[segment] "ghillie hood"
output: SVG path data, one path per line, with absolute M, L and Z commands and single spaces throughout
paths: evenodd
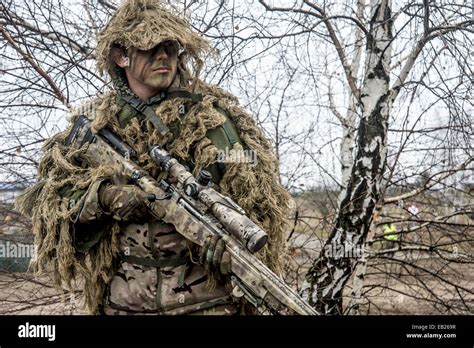
M 97 44 L 96 51 L 98 71 L 102 74 L 106 70 L 113 78 L 116 65 L 111 57 L 111 50 L 113 46 L 120 46 L 126 49 L 133 47 L 142 50 L 150 50 L 161 42 L 168 40 L 177 40 L 184 50 L 180 55 L 178 66 L 181 70 L 186 70 L 189 62 L 192 66 L 193 77 L 197 77 L 202 67 L 204 55 L 210 52 L 209 42 L 198 34 L 192 31 L 188 22 L 176 13 L 174 9 L 162 3 L 158 0 L 125 0 L 110 20 L 107 25 L 97 36 Z

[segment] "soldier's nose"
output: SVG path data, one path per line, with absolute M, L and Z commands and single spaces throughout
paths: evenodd
M 168 58 L 168 55 L 166 51 L 162 45 L 160 45 L 157 49 L 156 56 L 155 54 L 155 59 L 163 59 Z

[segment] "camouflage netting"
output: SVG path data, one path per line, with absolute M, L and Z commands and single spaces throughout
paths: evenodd
M 143 49 L 151 48 L 163 40 L 172 39 L 178 40 L 195 62 L 200 62 L 200 56 L 208 47 L 207 42 L 189 30 L 187 24 L 177 17 L 163 10 L 158 0 L 130 0 L 124 2 L 105 30 L 98 37 L 97 55 L 99 69 L 108 71 L 113 78 L 115 91 L 93 100 L 95 113 L 92 124 L 93 131 L 97 131 L 108 125 L 136 150 L 139 157 L 137 162 L 153 175 L 159 172 L 150 159 L 148 152 L 150 145 L 161 144 L 176 158 L 187 162 L 193 156 L 195 175 L 201 169 L 217 161 L 218 150 L 205 136 L 207 131 L 224 123 L 225 117 L 215 109 L 220 108 L 232 119 L 247 150 L 255 151 L 258 163 L 254 166 L 248 163 L 225 163 L 226 171 L 217 190 L 230 195 L 269 235 L 269 242 L 258 254 L 259 258 L 277 273 L 281 273 L 284 247 L 284 233 L 288 216 L 290 196 L 278 182 L 278 164 L 270 143 L 256 125 L 253 119 L 239 106 L 236 98 L 220 89 L 198 80 L 195 72 L 192 86 L 184 66 L 185 60 L 181 55 L 175 87 L 204 94 L 204 99 L 200 104 L 181 98 L 166 100 L 157 107 L 156 114 L 169 126 L 176 126 L 180 131 L 175 135 L 169 133 L 163 136 L 148 122 L 134 118 L 123 129 L 119 127 L 117 116 L 120 110 L 116 100 L 117 93 L 131 93 L 116 66 L 108 60 L 112 43 L 118 43 L 126 47 L 134 46 Z M 68 206 L 68 201 L 59 197 L 63 186 L 70 186 L 77 190 L 87 190 L 96 180 L 113 177 L 113 170 L 108 167 L 85 169 L 77 164 L 76 158 L 84 158 L 84 151 L 64 147 L 62 143 L 67 134 L 67 130 L 52 138 L 44 147 L 44 155 L 39 168 L 42 181 L 17 199 L 17 209 L 32 218 L 35 243 L 38 247 L 34 270 L 38 273 L 45 271 L 52 272 L 56 286 L 74 288 L 74 279 L 83 278 L 85 282 L 83 289 L 87 308 L 93 313 L 97 313 L 105 287 L 113 277 L 113 257 L 119 254 L 118 235 L 120 229 L 117 222 L 112 222 L 101 240 L 85 255 L 75 251 L 72 243 L 71 230 L 81 205 Z M 184 118 L 178 117 L 183 104 L 188 111 Z M 137 11 L 135 6 L 140 6 L 147 11 Z M 133 21 L 138 19 L 140 24 L 135 26 Z M 195 65 L 194 72 L 200 67 Z M 233 145 L 237 150 L 240 145 Z
M 52 273 L 54 284 L 58 290 L 62 291 L 64 287 L 73 292 L 76 288 L 75 281 L 80 279 L 84 281 L 84 297 L 86 306 L 94 313 L 98 310 L 96 306 L 100 303 L 105 286 L 112 278 L 112 259 L 119 251 L 117 234 L 119 230 L 117 224 L 113 224 L 107 231 L 101 242 L 87 254 L 77 253 L 74 249 L 71 231 L 73 223 L 82 205 L 70 206 L 69 201 L 61 198 L 59 193 L 61 189 L 68 186 L 76 190 L 86 190 L 93 183 L 102 178 L 110 178 L 113 174 L 113 169 L 105 166 L 91 170 L 80 167 L 74 159 L 79 158 L 87 159 L 83 150 L 73 150 L 62 145 L 68 132 L 61 132 L 49 140 L 43 147 L 44 154 L 39 167 L 40 182 L 24 192 L 17 198 L 16 207 L 22 214 L 31 217 L 37 250 L 36 257 L 30 265 L 36 275 L 48 274 Z
M 194 72 L 198 75 L 201 68 L 203 55 L 210 52 L 210 47 L 207 41 L 198 34 L 190 30 L 190 25 L 169 7 L 156 0 L 125 0 L 106 26 L 97 36 L 97 46 L 96 50 L 97 64 L 100 73 L 107 71 L 110 76 L 114 75 L 115 64 L 112 59 L 110 53 L 112 47 L 117 44 L 127 49 L 133 47 L 143 50 L 151 49 L 161 42 L 168 40 L 177 40 L 185 51 L 180 56 L 179 67 L 183 70 L 188 62 L 192 64 Z

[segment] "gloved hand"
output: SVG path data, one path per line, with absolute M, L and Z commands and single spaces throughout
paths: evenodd
M 139 221 L 149 216 L 148 210 L 146 205 L 147 195 L 145 192 L 135 185 L 121 185 L 103 184 L 99 189 L 99 203 L 106 214 L 111 214 L 116 220 L 125 221 Z
M 225 249 L 225 244 L 221 237 L 217 235 L 207 238 L 199 253 L 199 262 L 205 266 L 207 270 L 217 271 L 223 275 L 228 275 L 231 270 L 231 257 L 229 253 Z

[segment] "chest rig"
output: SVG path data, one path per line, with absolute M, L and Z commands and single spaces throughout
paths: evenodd
M 153 125 L 163 136 L 169 132 L 173 133 L 173 138 L 176 138 L 180 131 L 179 122 L 173 122 L 167 126 L 160 117 L 154 111 L 159 104 L 166 100 L 177 98 L 187 99 L 193 103 L 197 103 L 203 100 L 202 94 L 197 94 L 184 90 L 175 90 L 168 92 L 162 92 L 144 101 L 135 96 L 129 95 L 117 95 L 117 102 L 121 109 L 118 115 L 118 121 L 121 128 L 124 128 L 130 120 L 136 117 L 142 120 L 149 120 Z M 216 128 L 207 131 L 206 136 L 218 149 L 223 150 L 230 148 L 236 143 L 242 144 L 237 129 L 225 111 L 215 105 L 215 109 L 225 117 L 225 122 Z M 204 169 L 211 173 L 213 183 L 218 185 L 225 171 L 225 167 L 223 163 L 217 162 Z M 180 118 L 184 119 L 188 111 L 184 103 L 179 113 Z M 192 170 L 194 169 L 193 160 L 182 163 Z

